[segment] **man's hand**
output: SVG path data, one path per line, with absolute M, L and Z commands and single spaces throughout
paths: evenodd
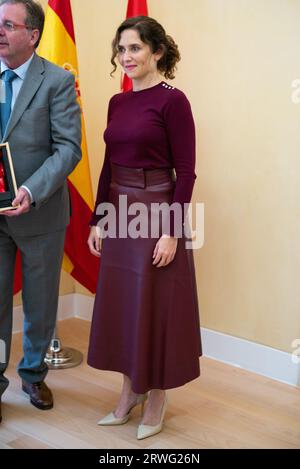
M 0 213 L 1 215 L 5 215 L 9 217 L 19 216 L 20 215 L 29 211 L 30 209 L 31 202 L 29 193 L 22 187 L 18 189 L 17 195 L 12 204 L 13 207 L 19 207 L 14 210 L 9 210 L 1 212 Z
M 164 234 L 159 240 L 156 245 L 153 254 L 153 260 L 154 258 L 153 264 L 157 267 L 163 267 L 167 266 L 171 262 L 172 262 L 175 256 L 178 242 L 177 238 L 169 236 Z

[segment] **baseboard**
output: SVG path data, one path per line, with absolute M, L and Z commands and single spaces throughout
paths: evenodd
M 202 335 L 204 354 L 207 357 L 244 369 L 293 386 L 300 386 L 300 364 L 292 362 L 292 354 L 285 352 L 263 345 L 239 338 L 211 330 L 203 328 Z
M 202 328 L 202 335 L 203 351 L 205 356 L 231 365 L 245 369 L 264 376 L 293 386 L 300 386 L 300 363 L 294 363 L 292 360 L 292 354 L 243 339 L 228 335 L 208 329 Z M 94 298 L 84 295 L 75 293 L 63 296 L 59 298 L 58 321 L 73 317 L 77 317 L 86 320 L 91 321 L 93 308 Z M 22 330 L 23 317 L 22 310 L 22 306 L 17 306 L 14 310 L 13 332 L 18 332 Z
M 75 317 L 89 321 L 91 322 L 94 303 L 94 297 L 87 296 L 82 294 L 76 294 L 78 293 L 74 294 L 74 301 L 76 306 L 75 311 Z

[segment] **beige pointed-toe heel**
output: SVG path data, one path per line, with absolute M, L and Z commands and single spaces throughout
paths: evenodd
M 115 416 L 114 412 L 111 412 L 97 422 L 97 424 L 103 426 L 118 425 L 122 425 L 128 422 L 128 421 L 130 417 L 130 413 L 134 407 L 135 407 L 140 404 L 141 404 L 141 415 L 142 415 L 144 407 L 145 402 L 147 398 L 147 393 L 143 394 L 138 395 L 136 402 L 134 405 L 132 405 L 127 414 L 123 417 L 119 417 L 119 418 Z
M 167 399 L 166 396 L 162 407 L 160 420 L 158 424 L 154 426 L 147 425 L 141 424 L 138 426 L 137 435 L 137 439 L 139 440 L 152 436 L 161 432 L 163 427 L 164 417 L 166 411 L 167 403 Z

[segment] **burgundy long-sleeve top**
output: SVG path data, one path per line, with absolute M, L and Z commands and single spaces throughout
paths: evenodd
M 190 202 L 195 180 L 195 128 L 190 104 L 183 92 L 166 84 L 164 81 L 152 87 L 139 91 L 131 91 L 124 93 L 120 93 L 112 97 L 109 103 L 107 127 L 104 133 L 104 139 L 106 143 L 105 157 L 99 181 L 95 209 L 90 224 L 95 226 L 101 217 L 95 214 L 97 206 L 101 203 L 108 202 L 108 198 L 111 175 L 110 162 L 126 167 L 150 169 L 174 168 L 176 173 L 176 183 L 173 201 L 182 204 Z

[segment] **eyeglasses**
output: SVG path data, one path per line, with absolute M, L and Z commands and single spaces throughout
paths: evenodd
M 5 21 L 2 23 L 0 23 L 0 29 L 4 28 L 3 29 L 8 32 L 13 32 L 17 30 L 18 29 L 33 29 L 24 24 L 18 24 L 14 23 L 11 21 Z

